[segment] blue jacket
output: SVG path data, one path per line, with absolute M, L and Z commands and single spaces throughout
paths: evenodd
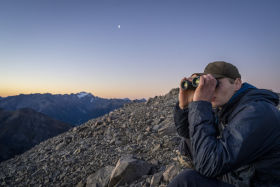
M 280 186 L 280 113 L 276 106 L 278 105 L 279 101 L 278 95 L 270 91 L 256 88 L 244 82 L 241 88 L 220 111 L 213 112 L 211 103 L 204 101 L 198 101 L 190 103 L 187 109 L 181 110 L 177 103 L 174 113 L 174 119 L 176 128 L 179 135 L 190 140 L 191 144 L 189 148 L 192 154 L 193 163 L 196 170 L 205 176 L 219 178 L 225 182 L 239 186 Z

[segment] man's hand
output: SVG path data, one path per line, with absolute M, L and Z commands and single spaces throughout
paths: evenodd
M 200 77 L 200 81 L 198 87 L 196 89 L 193 97 L 193 101 L 206 101 L 211 102 L 214 95 L 215 90 L 217 82 L 215 78 L 210 74 L 208 74 Z
M 181 87 L 182 82 L 185 80 L 193 81 L 192 80 L 191 76 L 190 78 L 186 78 L 186 77 L 182 79 L 180 83 L 179 100 L 179 106 L 182 110 L 183 109 L 188 106 L 189 103 L 193 101 L 194 90 L 183 90 Z

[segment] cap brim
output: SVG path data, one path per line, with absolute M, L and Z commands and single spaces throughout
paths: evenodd
M 226 77 L 220 74 L 211 74 L 214 78 L 219 79 L 219 78 L 223 78 Z M 192 77 L 193 75 L 200 76 L 205 75 L 208 73 L 194 73 L 190 76 Z

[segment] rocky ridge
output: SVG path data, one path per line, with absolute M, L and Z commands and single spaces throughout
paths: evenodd
M 178 99 L 178 89 L 172 89 L 168 94 L 151 98 L 144 103 L 130 103 L 103 116 L 89 121 L 58 136 L 41 143 L 23 154 L 7 161 L 0 163 L 0 186 L 75 186 L 79 187 L 88 186 L 153 186 L 166 186 L 182 169 L 190 167 L 177 150 L 180 139 L 175 131 L 173 117 L 173 109 Z
M 104 167 L 114 168 L 118 162 L 127 163 L 132 160 L 132 163 L 144 162 L 147 165 L 148 171 L 145 170 L 144 175 L 136 176 L 134 181 L 129 181 L 130 185 L 135 186 L 148 186 L 153 182 L 157 186 L 167 184 L 181 169 L 176 160 L 177 158 L 176 148 L 180 139 L 176 134 L 173 119 L 173 108 L 177 100 L 178 94 L 178 89 L 173 89 L 167 95 L 151 98 L 144 103 L 132 103 L 126 104 L 123 108 L 117 109 L 101 117 L 91 120 L 64 133 L 41 143 L 23 154 L 0 164 L 0 185 L 5 186 L 84 186 L 90 183 L 87 177 L 92 176 L 100 169 L 106 171 Z M 115 179 L 111 179 L 111 185 L 126 186 L 126 180 L 121 183 Z M 152 181 L 152 177 L 156 174 L 156 178 Z M 162 176 L 167 171 L 165 178 Z M 98 171 L 103 175 L 105 173 Z

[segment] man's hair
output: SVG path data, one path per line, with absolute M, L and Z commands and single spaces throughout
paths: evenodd
M 235 80 L 231 78 L 226 77 L 231 84 L 234 84 Z
M 240 79 L 241 83 L 242 82 L 241 78 L 231 79 L 233 78 L 225 77 L 226 78 L 227 78 L 230 83 L 233 84 L 235 83 L 235 80 Z

